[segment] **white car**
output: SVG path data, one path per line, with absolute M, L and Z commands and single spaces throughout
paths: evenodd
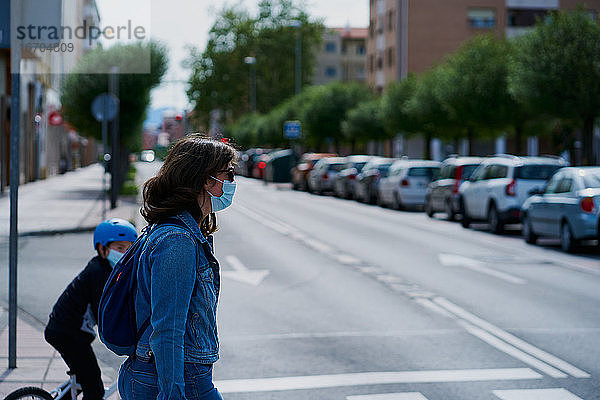
M 390 168 L 388 175 L 380 180 L 378 187 L 378 203 L 383 206 L 391 205 L 393 208 L 400 209 L 407 207 L 422 207 L 425 203 L 427 188 L 430 182 L 435 178 L 439 171 L 441 163 L 436 161 L 401 159 L 393 163 Z
M 475 220 L 487 221 L 492 232 L 501 233 L 505 224 L 520 222 L 520 211 L 523 204 L 532 191 L 540 190 L 557 170 L 568 165 L 566 161 L 557 157 L 525 157 L 505 155 L 486 158 L 468 180 L 462 183 L 459 189 L 460 201 L 463 216 L 462 223 L 463 227 L 469 227 L 471 222 Z
M 325 157 L 318 161 L 308 175 L 307 183 L 309 192 L 313 192 L 318 194 L 322 194 L 327 191 L 333 191 L 333 183 L 337 175 L 345 166 L 346 159 L 343 157 Z

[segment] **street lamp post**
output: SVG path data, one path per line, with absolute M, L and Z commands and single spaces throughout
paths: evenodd
M 297 95 L 300 93 L 302 85 L 301 70 L 302 46 L 302 39 L 301 32 L 302 22 L 298 20 L 290 22 L 290 26 L 296 28 L 296 37 L 295 60 L 295 94 Z
M 245 57 L 244 60 L 245 63 L 250 65 L 250 100 L 251 112 L 254 113 L 256 112 L 256 57 Z

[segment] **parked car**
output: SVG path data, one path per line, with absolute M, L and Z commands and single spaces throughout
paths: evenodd
M 354 189 L 354 184 L 356 176 L 362 171 L 362 169 L 373 156 L 361 155 L 351 155 L 346 157 L 346 164 L 343 170 L 337 175 L 333 184 L 334 186 L 334 195 L 343 198 L 352 198 Z
M 462 225 L 467 228 L 473 220 L 487 220 L 491 231 L 497 233 L 502 232 L 505 224 L 520 222 L 520 215 L 521 207 L 532 190 L 542 188 L 550 177 L 559 169 L 569 164 L 562 159 L 555 157 L 524 157 L 505 155 L 489 157 L 474 171 L 470 179 L 464 182 L 459 188 L 460 201 L 462 209 Z
M 427 188 L 430 183 L 438 175 L 440 168 L 440 161 L 402 159 L 394 162 L 390 167 L 388 175 L 380 180 L 378 187 L 378 203 L 382 206 L 391 206 L 396 209 L 400 209 L 408 207 L 424 207 Z
M 367 163 L 356 177 L 354 184 L 354 191 L 353 196 L 355 200 L 368 203 L 376 203 L 378 194 L 377 189 L 379 181 L 382 177 L 386 177 L 389 169 L 393 162 L 398 160 L 394 158 L 374 157 L 367 162 Z
M 309 174 L 318 160 L 325 157 L 335 157 L 338 155 L 334 153 L 304 153 L 300 158 L 299 162 L 292 168 L 291 173 L 292 188 L 295 190 L 308 190 L 308 185 L 307 183 Z
M 262 148 L 251 148 L 242 153 L 239 158 L 238 165 L 238 170 L 241 175 L 248 177 L 257 177 L 254 175 L 260 175 L 257 169 L 257 165 L 261 156 L 268 153 L 271 150 Z
M 152 150 L 143 150 L 142 152 L 141 150 L 140 160 L 146 162 L 153 162 L 155 159 L 155 152 Z
M 333 190 L 333 181 L 335 177 L 344 167 L 346 159 L 342 157 L 326 157 L 319 160 L 315 165 L 313 169 L 309 174 L 308 179 L 308 188 L 309 192 L 313 192 L 318 194 L 322 194 L 325 192 Z
M 462 183 L 470 177 L 483 160 L 481 157 L 450 157 L 443 161 L 440 167 L 440 172 L 436 179 L 431 182 L 427 189 L 425 204 L 425 210 L 427 215 L 431 217 L 438 212 L 444 212 L 450 221 L 454 220 L 456 215 L 460 213 L 459 194 L 459 188 Z
M 600 247 L 600 167 L 573 167 L 562 169 L 555 173 L 546 186 L 544 190 L 535 192 L 523 205 L 522 210 L 523 236 L 527 243 L 535 244 L 539 237 L 559 237 L 563 251 L 572 252 L 580 240 L 596 239 Z

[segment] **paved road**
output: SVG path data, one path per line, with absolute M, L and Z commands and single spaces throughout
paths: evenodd
M 215 378 L 226 399 L 458 400 L 473 399 L 600 399 L 600 350 L 597 345 L 600 339 L 600 257 L 588 250 L 572 256 L 561 253 L 551 241 L 540 247 L 530 246 L 514 235 L 497 236 L 478 230 L 465 230 L 458 224 L 428 218 L 421 213 L 400 212 L 333 198 L 292 191 L 286 186 L 264 185 L 260 182 L 241 178 L 233 207 L 219 214 L 220 231 L 216 235 L 216 251 L 224 274 L 219 309 L 221 360 L 215 365 Z M 21 285 L 21 306 L 44 322 L 54 299 L 88 256 L 89 233 L 22 240 Z M 140 176 L 151 176 L 158 164 L 140 164 Z M 121 361 L 98 347 L 101 359 L 115 366 Z M 41 254 L 53 254 L 51 263 Z M 74 250 L 63 252 L 67 243 Z

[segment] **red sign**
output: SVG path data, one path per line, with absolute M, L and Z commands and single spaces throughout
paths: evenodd
M 57 111 L 52 111 L 48 116 L 48 121 L 50 125 L 54 126 L 58 126 L 63 124 L 63 118 L 61 114 Z

